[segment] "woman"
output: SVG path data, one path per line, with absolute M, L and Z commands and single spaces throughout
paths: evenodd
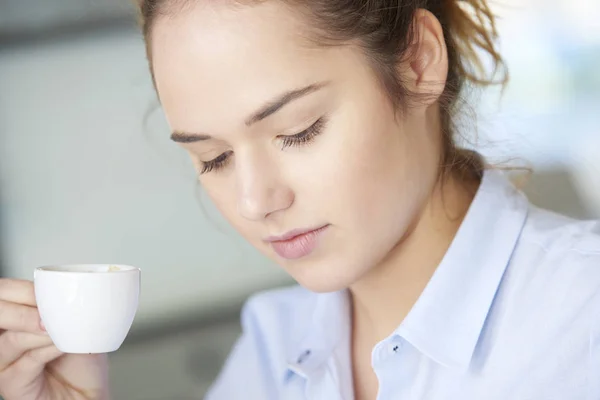
M 600 223 L 579 222 L 533 207 L 503 174 L 485 165 L 478 155 L 456 147 L 456 109 L 464 83 L 487 85 L 491 81 L 481 76 L 477 54 L 488 53 L 500 70 L 502 62 L 494 47 L 494 20 L 485 0 L 379 0 L 153 1 L 141 2 L 142 26 L 155 87 L 172 130 L 172 139 L 189 151 L 205 190 L 231 224 L 259 250 L 279 263 L 301 286 L 258 294 L 248 301 L 242 313 L 243 333 L 207 399 L 224 399 L 600 399 Z M 106 357 L 61 355 L 42 333 L 30 282 L 2 280 L 0 294 L 0 392 L 8 400 L 106 398 Z

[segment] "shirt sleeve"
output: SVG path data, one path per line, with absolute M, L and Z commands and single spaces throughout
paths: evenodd
M 241 316 L 242 334 L 235 344 L 219 375 L 205 396 L 204 400 L 225 400 L 248 399 L 274 400 L 278 399 L 277 377 L 273 370 L 273 365 L 269 349 L 269 339 L 260 325 L 257 317 L 258 313 L 250 300 L 243 307 Z

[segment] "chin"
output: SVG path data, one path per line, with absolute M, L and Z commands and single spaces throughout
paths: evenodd
M 310 257 L 304 260 L 286 261 L 283 267 L 299 284 L 308 290 L 317 293 L 324 293 L 340 291 L 348 288 L 362 276 L 362 272 L 352 267 L 350 260 L 329 260 L 325 259 L 317 260 L 311 260 Z
M 296 279 L 297 282 L 304 288 L 312 292 L 317 293 L 330 293 L 335 292 L 346 289 L 348 286 L 342 283 L 338 282 L 331 282 L 315 280 L 304 280 Z

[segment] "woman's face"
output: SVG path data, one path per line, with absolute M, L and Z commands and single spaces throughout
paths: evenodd
M 404 236 L 430 195 L 437 176 L 437 140 L 431 133 L 429 110 L 417 107 L 399 118 L 363 55 L 353 46 L 318 48 L 307 44 L 299 33 L 307 27 L 281 2 L 270 1 L 254 6 L 203 4 L 157 20 L 152 35 L 152 60 L 158 93 L 176 141 L 188 151 L 198 170 L 200 182 L 223 215 L 255 247 L 278 263 L 302 285 L 313 291 L 333 291 L 350 286 L 384 259 Z

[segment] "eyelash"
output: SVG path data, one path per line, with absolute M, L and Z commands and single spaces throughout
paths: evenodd
M 202 168 L 199 174 L 204 174 L 222 168 L 227 163 L 229 156 L 233 152 L 229 151 L 219 155 L 219 156 L 212 160 L 206 162 L 202 162 Z
M 314 123 L 309 127 L 303 131 L 297 134 L 288 136 L 281 136 L 282 144 L 282 150 L 288 147 L 298 147 L 304 145 L 310 144 L 322 131 L 326 122 L 325 117 L 321 117 Z
M 280 136 L 282 143 L 282 150 L 288 147 L 299 147 L 312 143 L 317 136 L 321 134 L 326 123 L 326 117 L 321 117 L 309 127 L 303 131 L 297 134 L 286 136 Z M 228 161 L 230 156 L 234 152 L 228 151 L 223 153 L 211 161 L 202 162 L 202 168 L 199 174 L 205 174 L 212 171 L 216 171 L 224 167 Z

